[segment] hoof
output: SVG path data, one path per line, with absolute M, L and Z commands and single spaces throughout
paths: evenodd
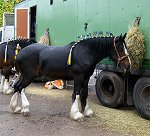
M 9 107 L 9 111 L 10 113 L 14 113 L 15 110 L 13 106 L 11 104 Z
M 12 113 L 18 114 L 21 113 L 21 107 L 17 106 L 18 107 L 13 107 L 11 104 L 9 107 L 9 112 Z
M 13 93 L 15 91 L 11 88 L 10 88 L 4 92 L 6 93 L 4 94 L 8 95 Z
M 9 108 L 9 112 L 14 113 L 16 109 L 16 102 L 12 102 L 14 103 L 10 103 Z
M 29 108 L 23 108 L 21 111 L 21 113 L 25 116 L 29 116 L 30 115 L 29 112 L 30 112 Z
M 14 111 L 15 114 L 21 113 L 21 107 L 17 106 Z
M 5 95 L 7 94 L 7 91 L 5 90 L 4 89 L 2 93 Z
M 4 87 L 3 92 L 3 94 L 7 94 L 7 90 L 10 89 L 8 87 Z
M 85 111 L 84 112 L 84 116 L 89 117 L 93 117 L 94 115 L 94 114 L 93 110 L 89 109 Z
M 70 114 L 70 115 L 73 120 L 78 121 L 84 121 L 84 115 L 83 114 L 79 112 L 74 112 L 76 113 Z
M 3 91 L 4 90 L 0 89 L 0 93 L 3 93 Z

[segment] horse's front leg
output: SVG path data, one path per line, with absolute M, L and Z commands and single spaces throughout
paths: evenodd
M 81 90 L 80 94 L 81 106 L 81 110 L 84 115 L 84 116 L 88 117 L 92 117 L 94 114 L 93 110 L 90 109 L 87 99 L 88 95 L 88 86 L 89 78 L 88 78 L 84 80 L 84 89 Z
M 10 107 L 9 105 L 10 112 L 15 113 L 23 113 L 23 115 L 28 115 L 30 110 L 29 109 L 30 104 L 26 96 L 24 90 L 26 89 L 22 89 L 21 94 L 21 95 L 22 109 L 19 105 L 18 107 L 18 98 L 19 92 L 15 92 L 12 97 L 10 103 Z
M 3 74 L 1 77 L 0 88 L 0 92 L 3 92 L 4 83 L 5 79 L 5 76 Z
M 13 113 L 20 113 L 21 112 L 21 108 L 22 107 L 18 106 L 18 98 L 19 92 L 15 92 L 12 97 L 10 103 L 9 107 L 9 111 Z
M 9 78 L 11 71 L 11 69 L 9 68 L 7 69 L 3 69 L 3 74 L 5 77 L 3 89 L 3 93 L 6 94 L 7 94 L 7 91 L 9 87 Z
M 70 113 L 70 117 L 74 120 L 83 121 L 84 119 L 84 115 L 80 112 L 79 107 L 80 96 L 80 92 L 83 86 L 84 80 L 83 82 L 84 78 L 83 75 L 77 75 L 79 76 L 75 76 L 74 81 L 74 91 L 72 97 L 72 102 L 73 102 Z
M 4 94 L 8 94 L 7 91 L 9 87 L 9 76 L 7 76 L 4 81 L 3 92 Z
M 24 113 L 22 114 L 26 116 L 27 115 L 28 115 L 30 110 L 29 109 L 30 104 L 25 94 L 25 89 L 22 89 L 21 93 L 22 107 L 22 111 L 20 112 Z

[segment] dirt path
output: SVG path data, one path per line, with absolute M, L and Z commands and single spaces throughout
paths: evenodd
M 85 122 L 80 122 L 74 121 L 69 118 L 69 114 L 71 105 L 71 100 L 72 90 L 47 90 L 43 88 L 43 84 L 39 83 L 34 83 L 27 88 L 27 97 L 31 104 L 30 109 L 30 117 L 25 117 L 21 114 L 18 115 L 9 113 L 8 110 L 9 103 L 11 96 L 7 96 L 0 94 L 0 136 L 59 136 L 138 136 L 136 135 L 143 136 L 148 136 L 150 133 L 150 121 L 145 120 L 139 117 L 134 108 L 128 109 L 110 109 L 100 105 L 94 91 L 90 91 L 90 96 L 89 98 L 90 104 L 95 112 L 95 116 L 92 118 L 86 118 Z M 129 117 L 131 117 L 135 120 L 133 121 Z M 135 122 L 136 125 L 132 124 L 132 122 Z M 144 126 L 144 131 L 143 129 Z

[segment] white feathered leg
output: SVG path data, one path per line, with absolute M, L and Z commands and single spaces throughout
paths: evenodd
M 3 92 L 3 88 L 4 84 L 5 76 L 2 75 L 1 78 L 0 88 L 0 92 Z
M 3 89 L 3 93 L 6 94 L 7 94 L 7 91 L 9 87 L 9 84 L 8 79 L 5 79 Z
M 93 109 L 92 111 L 89 107 L 89 105 L 87 101 L 84 112 L 84 116 L 88 117 L 92 117 L 94 114 Z
M 78 95 L 76 95 L 76 98 L 73 104 L 72 105 L 70 113 L 70 117 L 74 120 L 83 121 L 84 120 L 84 116 L 79 110 L 79 100 L 80 96 Z
M 11 87 L 10 86 L 6 92 L 7 95 L 8 93 L 8 95 L 13 93 L 14 92 L 14 88 Z
M 29 109 L 30 104 L 24 92 L 25 90 L 26 89 L 22 89 L 21 93 L 22 107 L 22 111 L 20 111 L 24 114 L 22 115 L 28 115 L 30 110 Z
M 18 92 L 14 93 L 14 94 L 11 99 L 9 108 L 10 110 L 10 112 L 15 113 L 20 113 L 21 111 L 21 107 L 17 106 L 18 104 Z

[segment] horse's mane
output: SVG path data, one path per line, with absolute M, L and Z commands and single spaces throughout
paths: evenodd
M 102 42 L 104 44 L 107 46 L 109 44 L 111 43 L 109 42 L 112 42 L 113 37 L 94 37 L 92 38 L 84 39 L 79 42 L 80 43 L 83 45 L 87 44 L 91 44 L 89 45 L 93 44 L 91 45 Z
M 78 42 L 77 45 L 78 47 L 78 43 L 79 44 L 81 48 L 86 49 L 92 50 L 95 49 L 96 50 L 100 48 L 105 48 L 109 49 L 110 47 L 113 43 L 113 41 L 114 37 L 96 37 L 92 38 L 84 39 Z M 88 49 L 87 47 L 88 45 Z
M 24 47 L 30 44 L 27 44 L 29 43 L 33 44 L 31 43 L 36 43 L 36 40 L 34 39 L 29 39 L 27 38 L 23 39 L 20 38 L 6 42 L 8 45 L 12 45 L 16 46 L 18 44 L 22 47 Z
M 12 40 L 8 41 L 8 43 L 14 42 L 13 43 L 24 42 L 33 41 L 31 42 L 36 42 L 36 40 L 32 38 L 30 39 L 26 38 L 22 39 L 23 38 L 19 38 Z
M 94 38 L 90 38 L 84 39 L 80 41 L 75 44 L 75 55 L 78 55 L 79 52 L 84 55 L 84 53 L 91 55 L 96 57 L 95 55 L 99 55 L 97 57 L 100 56 L 106 56 L 108 55 L 110 51 L 110 47 L 113 45 L 113 41 L 114 37 L 92 37 Z

